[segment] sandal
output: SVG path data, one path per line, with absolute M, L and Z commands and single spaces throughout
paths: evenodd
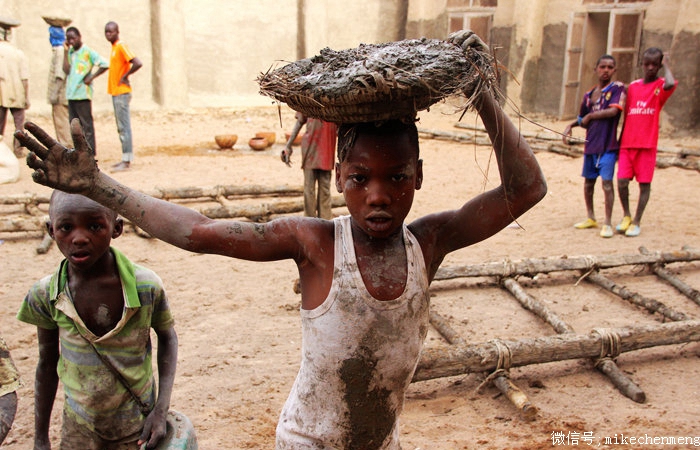
M 629 216 L 624 216 L 622 220 L 616 227 L 617 232 L 621 233 L 625 233 L 630 226 L 632 222 L 632 218 Z
M 588 218 L 585 221 L 579 222 L 575 224 L 574 225 L 575 228 L 579 229 L 583 229 L 594 228 L 598 226 L 597 222 L 594 219 Z

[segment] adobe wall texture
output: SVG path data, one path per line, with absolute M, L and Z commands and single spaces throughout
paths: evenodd
M 340 49 L 354 47 L 361 43 L 374 43 L 414 37 L 444 38 L 447 30 L 447 0 L 366 0 L 351 2 L 324 0 L 233 0 L 224 2 L 216 0 L 122 0 L 118 2 L 95 2 L 91 0 L 0 0 L 0 11 L 21 20 L 22 25 L 14 31 L 13 41 L 30 59 L 32 110 L 48 113 L 49 107 L 46 101 L 46 77 L 50 55 L 47 26 L 41 14 L 69 16 L 82 33 L 84 43 L 108 58 L 110 47 L 103 34 L 105 22 L 113 20 L 119 23 L 122 39 L 144 63 L 144 68 L 132 77 L 134 109 L 269 105 L 271 100 L 258 94 L 256 79 L 261 72 L 304 56 L 312 56 L 325 47 Z M 572 12 L 586 9 L 581 0 L 499 0 L 493 19 L 491 41 L 499 60 L 507 69 L 500 84 L 511 100 L 525 112 L 557 114 L 560 101 L 567 32 Z M 695 0 L 653 0 L 647 2 L 642 47 L 659 46 L 671 52 L 673 69 L 684 95 L 673 96 L 664 111 L 675 128 L 697 129 L 700 117 L 699 85 L 700 65 L 700 11 Z M 111 111 L 111 100 L 106 93 L 106 75 L 95 81 L 94 110 Z
M 48 66 L 51 58 L 51 47 L 49 42 L 48 25 L 41 17 L 47 15 L 69 16 L 73 21 L 70 26 L 75 26 L 80 30 L 83 43 L 98 52 L 105 58 L 109 58 L 110 45 L 104 36 L 104 26 L 108 21 L 113 20 L 119 23 L 122 38 L 138 56 L 144 64 L 144 68 L 133 77 L 132 82 L 135 90 L 134 101 L 140 105 L 146 105 L 151 103 L 152 82 L 151 77 L 152 60 L 150 30 L 150 11 L 143 6 L 144 2 L 136 0 L 123 0 L 119 2 L 94 2 L 79 0 L 73 2 L 44 0 L 0 0 L 0 14 L 10 16 L 21 21 L 21 26 L 13 30 L 13 43 L 24 51 L 29 60 L 31 76 L 30 81 L 31 111 L 50 111 L 46 98 Z M 95 80 L 94 85 L 95 95 L 93 101 L 93 109 L 98 110 L 111 108 L 111 100 L 106 91 L 107 76 L 105 74 Z

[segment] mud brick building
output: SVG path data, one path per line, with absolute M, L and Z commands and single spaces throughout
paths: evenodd
M 638 65 L 643 49 L 655 45 L 670 53 L 672 66 L 683 95 L 675 95 L 664 109 L 664 127 L 680 131 L 698 131 L 700 120 L 700 4 L 695 0 L 357 0 L 353 2 L 329 0 L 131 0 L 93 2 L 89 0 L 0 0 L 0 11 L 23 22 L 14 32 L 13 41 L 30 56 L 32 109 L 49 111 L 45 98 L 46 77 L 50 56 L 47 27 L 41 15 L 69 16 L 82 33 L 84 42 L 107 58 L 110 47 L 103 34 L 104 24 L 111 19 L 120 23 L 121 36 L 144 63 L 144 69 L 131 79 L 135 89 L 133 108 L 166 108 L 183 109 L 187 107 L 269 105 L 270 99 L 258 95 L 256 76 L 275 65 L 316 54 L 323 46 L 338 49 L 353 47 L 361 43 L 375 43 L 414 37 L 442 38 L 455 29 L 471 28 L 491 45 L 504 68 L 501 87 L 523 113 L 565 118 L 574 116 L 583 92 L 595 83 L 593 65 L 600 54 L 611 53 L 618 59 L 618 79 L 627 83 L 641 74 Z M 105 88 L 106 77 L 96 79 L 95 110 L 110 110 L 111 104 Z

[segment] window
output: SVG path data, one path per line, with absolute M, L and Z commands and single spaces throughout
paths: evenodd
M 447 0 L 448 24 L 448 34 L 464 29 L 469 29 L 475 32 L 484 42 L 489 43 L 490 39 L 490 34 L 493 18 L 498 1 L 496 0 Z
M 447 9 L 458 8 L 467 8 L 486 7 L 490 7 L 495 8 L 497 5 L 497 0 L 447 0 Z
M 585 5 L 606 4 L 616 5 L 614 4 L 637 3 L 647 3 L 651 0 L 584 0 L 581 2 Z
M 602 10 L 597 9 L 586 12 L 582 11 L 573 13 L 568 34 L 564 70 L 565 68 L 560 105 L 560 118 L 576 117 L 579 104 L 585 90 L 598 82 L 594 71 L 597 58 L 604 54 L 611 54 L 617 61 L 615 79 L 627 84 L 634 79 L 633 72 L 636 65 L 640 44 L 644 11 L 630 8 L 614 8 Z M 610 3 L 625 0 L 606 0 Z

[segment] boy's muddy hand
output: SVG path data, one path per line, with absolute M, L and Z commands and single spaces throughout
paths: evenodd
M 158 445 L 158 444 L 167 433 L 166 417 L 167 413 L 160 412 L 155 408 L 147 417 L 144 423 L 144 427 L 140 436 L 138 443 L 140 449 L 155 449 Z
M 447 41 L 460 47 L 465 53 L 470 48 L 483 52 L 489 52 L 489 48 L 476 33 L 470 30 L 460 30 L 449 35 Z
M 23 131 L 17 130 L 14 135 L 20 143 L 30 151 L 27 157 L 27 165 L 34 170 L 32 177 L 35 182 L 46 186 L 73 193 L 84 193 L 90 190 L 99 171 L 93 150 L 89 146 L 84 136 L 78 119 L 74 119 L 71 124 L 71 131 L 75 149 L 68 149 L 59 143 L 36 124 L 29 122 L 25 123 L 25 129 L 34 136 L 36 140 Z

